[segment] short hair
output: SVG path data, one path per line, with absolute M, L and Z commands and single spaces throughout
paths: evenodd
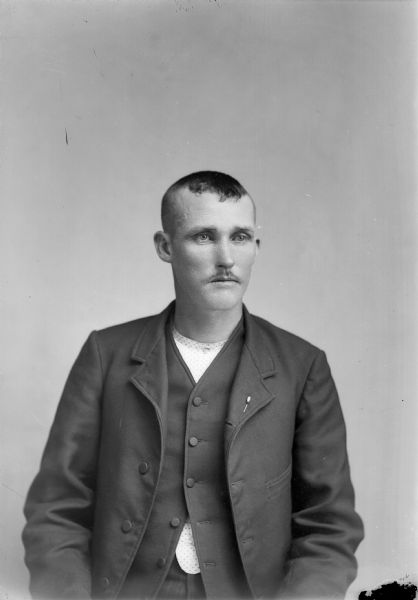
M 161 220 L 164 231 L 169 231 L 172 227 L 174 219 L 173 201 L 178 191 L 185 188 L 197 195 L 207 192 L 216 193 L 219 197 L 219 201 L 232 200 L 238 201 L 242 196 L 249 195 L 243 186 L 236 179 L 229 175 L 221 172 L 213 171 L 199 171 L 187 175 L 181 178 L 171 185 L 165 193 L 162 199 L 161 206 Z

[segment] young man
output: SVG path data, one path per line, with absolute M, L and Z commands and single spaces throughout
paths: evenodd
M 25 511 L 28 521 L 23 534 L 33 596 L 44 598 L 307 598 L 342 597 L 356 573 L 355 550 L 364 532 L 355 508 L 346 451 L 345 428 L 337 394 L 323 351 L 247 312 L 242 303 L 258 248 L 253 201 L 243 187 L 229 175 L 210 171 L 190 174 L 171 186 L 162 199 L 162 230 L 153 237 L 159 258 L 172 265 L 176 300 L 160 314 L 91 333 L 73 367 L 63 393 L 38 474 L 28 494 Z

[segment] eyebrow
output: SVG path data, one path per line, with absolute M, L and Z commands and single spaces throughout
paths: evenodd
M 203 226 L 198 226 L 194 227 L 188 231 L 187 230 L 187 234 L 192 236 L 203 231 L 208 232 L 215 233 L 218 231 L 218 227 L 211 225 L 207 226 L 201 225 Z M 235 226 L 232 231 L 232 233 L 240 232 L 244 232 L 250 234 L 255 234 L 255 228 L 247 226 Z

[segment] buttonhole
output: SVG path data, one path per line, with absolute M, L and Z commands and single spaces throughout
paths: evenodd
M 242 479 L 231 483 L 232 486 L 238 486 L 242 484 L 243 482 L 243 480 Z
M 242 540 L 243 545 L 244 544 L 248 543 L 253 541 L 254 538 L 253 537 L 249 537 Z

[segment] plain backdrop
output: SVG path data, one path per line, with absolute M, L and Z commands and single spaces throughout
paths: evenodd
M 130 0 L 1 0 L 0 5 L 1 49 L 1 179 L 0 250 L 1 264 L 0 600 L 27 598 L 27 577 L 20 538 L 24 497 L 35 474 L 66 375 L 90 330 L 159 311 L 173 298 L 170 268 L 155 255 L 151 236 L 159 226 L 159 203 L 164 190 L 177 178 L 196 169 L 224 170 L 241 180 L 257 203 L 262 245 L 246 300 L 249 309 L 326 350 L 338 388 L 347 424 L 350 459 L 358 509 L 366 524 L 366 538 L 358 550 L 359 574 L 349 597 L 393 580 L 418 581 L 417 495 L 417 381 L 416 256 L 417 246 L 416 163 L 417 4 L 404 1 Z

